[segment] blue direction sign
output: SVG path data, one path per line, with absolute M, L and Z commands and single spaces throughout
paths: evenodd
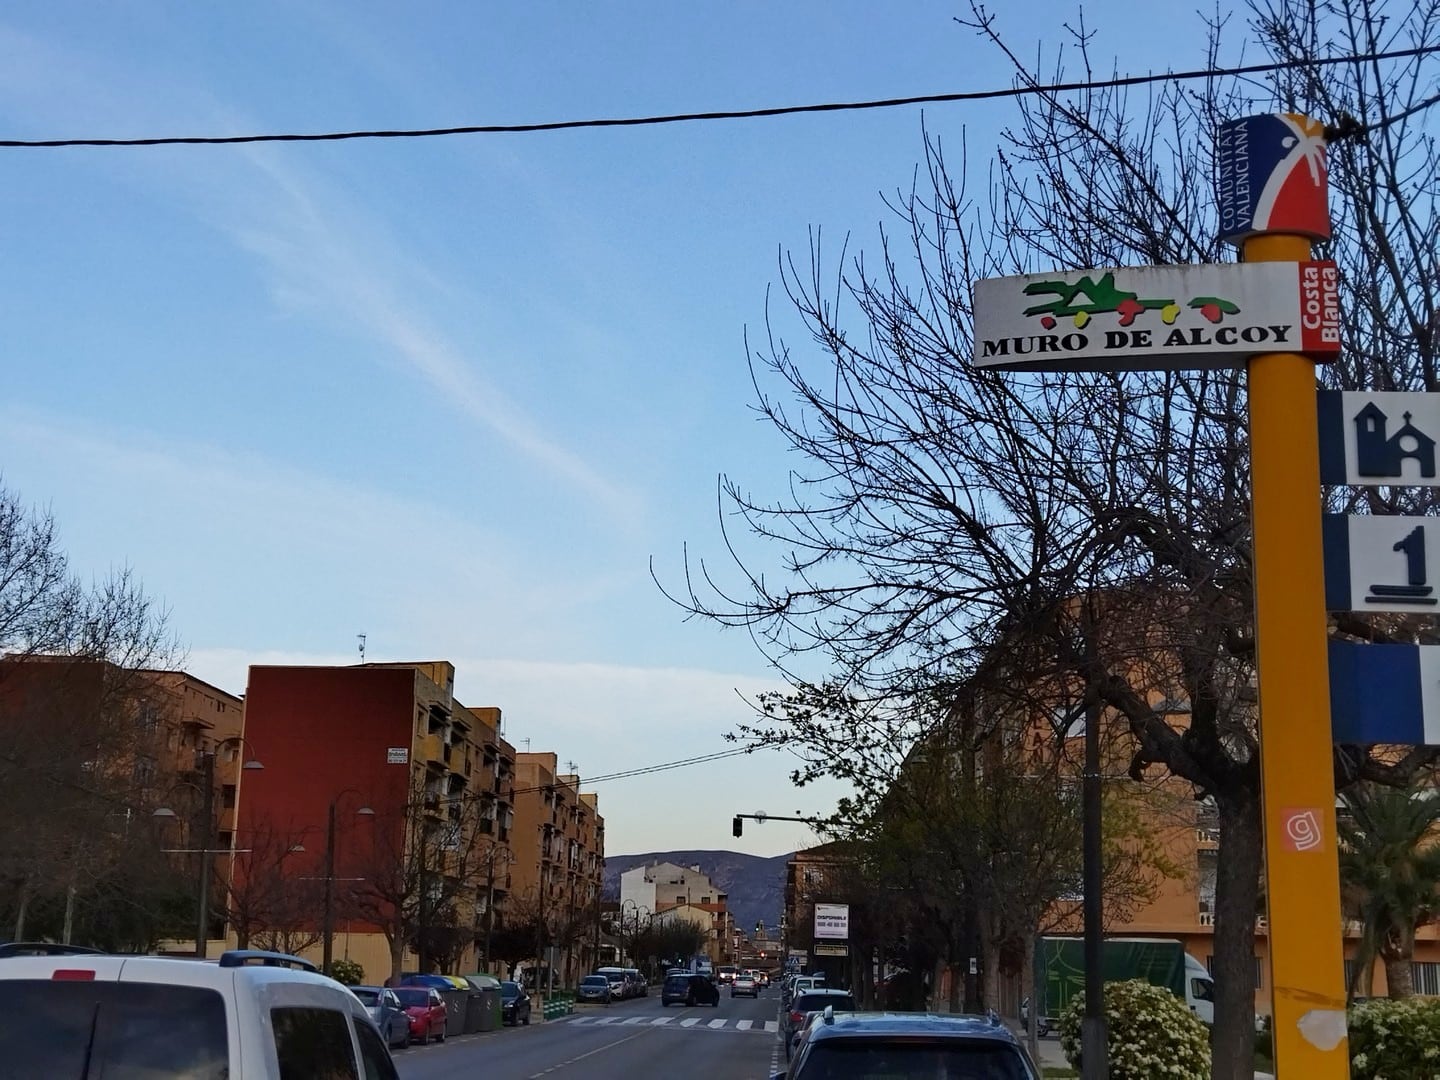
M 1359 744 L 1440 745 L 1440 646 L 1391 645 L 1331 640 L 1328 645 L 1333 740 L 1338 743 Z
M 1436 465 L 1437 442 L 1440 438 L 1440 393 L 1321 391 L 1318 396 L 1318 411 L 1322 484 L 1371 486 L 1380 485 L 1440 486 Z
M 1436 585 L 1440 580 L 1440 518 L 1397 516 L 1367 516 L 1326 514 L 1323 521 L 1325 588 L 1326 608 L 1331 611 L 1429 612 L 1440 603 Z

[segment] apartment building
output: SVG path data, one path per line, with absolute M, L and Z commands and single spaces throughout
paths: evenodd
M 516 867 L 528 857 L 524 840 L 515 848 L 515 752 L 504 738 L 499 708 L 468 708 L 454 697 L 454 665 L 440 661 L 332 667 L 251 666 L 245 708 L 247 747 L 266 767 L 246 775 L 236 847 L 272 851 L 275 857 L 240 868 L 236 891 L 304 897 L 303 910 L 272 910 L 268 917 L 276 926 L 251 928 L 265 939 L 319 959 L 323 913 L 314 892 L 327 886 L 335 956 L 359 961 L 370 980 L 381 981 L 396 967 L 476 971 L 487 935 L 505 917 Z M 261 888 L 272 873 L 283 879 L 284 889 Z
M 105 849 L 139 858 L 141 844 L 153 853 L 176 848 L 172 861 L 191 882 L 202 872 L 197 847 L 227 851 L 233 833 L 242 765 L 250 759 L 243 753 L 243 703 L 239 697 L 183 671 L 125 668 L 106 662 L 68 656 L 11 656 L 0 659 L 0 724 L 9 753 L 6 789 L 20 796 L 26 792 L 26 776 L 55 790 L 31 790 L 26 797 L 51 809 L 48 860 L 83 860 L 90 878 L 102 873 Z M 207 860 L 213 897 L 228 866 L 224 857 Z M 176 942 L 167 946 L 188 951 L 194 946 Z M 212 931 L 219 933 L 219 904 Z
M 521 753 L 516 756 L 515 821 L 516 835 L 524 839 L 513 868 L 513 894 L 524 901 L 543 924 L 548 954 L 539 959 L 552 970 L 555 979 L 568 984 L 595 965 L 604 859 L 604 823 L 595 794 L 580 792 L 580 777 L 574 773 L 561 773 L 555 752 Z
M 739 954 L 742 937 L 734 924 L 733 918 L 721 893 L 720 902 L 691 902 L 675 903 L 659 902 L 659 909 L 653 916 L 654 922 L 662 925 L 676 921 L 689 923 L 702 932 L 705 942 L 704 953 L 714 965 L 735 963 Z
M 658 860 L 651 864 L 632 867 L 621 874 L 620 900 L 622 909 L 631 904 L 636 912 L 653 915 L 666 906 L 695 903 L 699 904 L 726 903 L 726 896 L 702 870 L 699 864 L 684 866 Z

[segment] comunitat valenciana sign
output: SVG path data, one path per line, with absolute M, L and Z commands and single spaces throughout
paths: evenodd
M 1253 354 L 1278 351 L 1303 353 L 1321 361 L 1335 357 L 1340 347 L 1337 269 L 1330 261 L 1293 263 L 1207 264 L 1070 271 L 981 280 L 974 287 L 974 367 L 1045 371 L 1078 370 L 1173 369 L 1240 366 Z
M 849 904 L 817 903 L 814 907 L 814 935 L 815 939 L 845 940 L 849 939 Z

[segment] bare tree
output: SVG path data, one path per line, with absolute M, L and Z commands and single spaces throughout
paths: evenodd
M 390 947 L 392 979 L 400 977 L 406 946 L 415 947 L 424 969 L 436 961 L 453 963 L 465 946 L 475 941 L 477 896 L 486 883 L 488 847 L 480 827 L 481 809 L 480 799 L 428 789 L 422 776 L 413 783 L 406 805 L 379 813 L 374 817 L 369 848 L 356 853 L 352 863 L 359 878 L 353 898 L 356 914 L 380 927 Z
M 842 683 L 878 700 L 970 678 L 997 649 L 1029 645 L 1028 671 L 1050 668 L 1097 696 L 1129 729 L 1133 776 L 1155 769 L 1188 783 L 1218 811 L 1221 851 L 1216 891 L 1216 1077 L 1250 1075 L 1252 954 L 1262 848 L 1253 704 L 1242 691 L 1254 683 L 1246 389 L 1241 371 L 999 376 L 971 370 L 971 285 L 977 278 L 1046 269 L 1221 261 L 1211 197 L 1216 122 L 1274 108 L 1310 113 L 1333 124 L 1333 242 L 1323 250 L 1341 265 L 1345 356 L 1321 377 L 1332 386 L 1437 389 L 1434 297 L 1436 146 L 1427 126 L 1435 60 L 1422 52 L 1390 60 L 1321 65 L 1323 57 L 1431 47 L 1440 31 L 1434 2 L 1255 0 L 1244 35 L 1247 61 L 1258 51 L 1294 65 L 1265 81 L 1217 76 L 1204 83 L 1158 83 L 1141 95 L 1116 87 L 1058 94 L 1041 83 L 1099 70 L 1094 39 L 1081 20 L 1044 72 L 1022 61 L 978 6 L 961 25 L 1011 59 L 1024 96 L 976 198 L 936 137 L 926 136 L 923 164 L 911 189 L 888 201 L 899 230 L 882 234 L 877 258 L 841 258 L 832 274 L 816 233 L 807 270 L 783 259 L 784 289 L 813 348 L 793 351 L 774 320 L 753 362 L 760 411 L 797 453 L 787 495 L 771 501 L 728 479 L 722 496 L 748 530 L 783 550 L 785 575 L 768 574 L 726 540 L 742 576 L 734 587 L 711 566 L 690 566 L 679 599 L 688 610 L 749 629 L 780 666 L 826 661 Z M 1337 747 L 1337 781 L 1401 782 L 1434 758 L 1429 748 L 1389 754 Z M 1376 510 L 1428 506 L 1428 495 L 1382 490 L 1361 497 Z M 1212 64 L 1240 55 L 1224 19 L 1208 24 Z M 1155 706 L 1156 692 L 1188 702 L 1185 725 Z M 1378 629 L 1362 616 L 1339 617 L 1342 630 L 1374 636 Z M 1077 597 L 1103 596 L 1101 619 L 1086 618 Z M 870 747 L 836 748 L 848 760 Z

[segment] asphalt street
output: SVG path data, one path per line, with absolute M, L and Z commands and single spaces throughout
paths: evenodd
M 656 987 L 649 996 L 605 1006 L 580 1006 L 572 1016 L 524 1027 L 449 1039 L 445 1043 L 396 1051 L 396 1064 L 403 1080 L 483 1077 L 487 1080 L 569 1080 L 620 1077 L 630 1080 L 765 1080 L 783 1065 L 784 1056 L 777 1029 L 779 990 L 764 990 L 758 999 L 731 998 L 725 989 L 718 1007 L 661 1007 Z

